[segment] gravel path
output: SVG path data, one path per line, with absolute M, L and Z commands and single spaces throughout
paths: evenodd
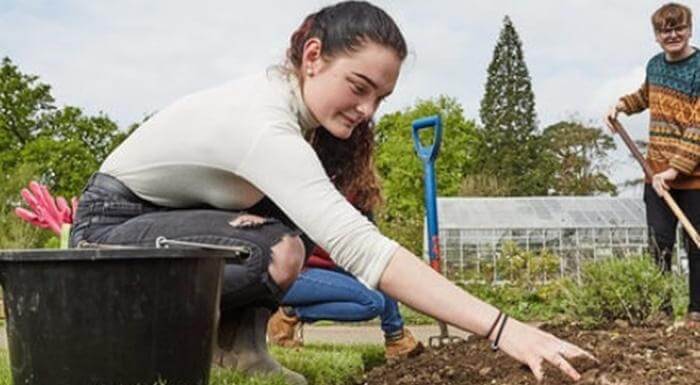
M 338 325 L 324 326 L 304 325 L 304 341 L 310 343 L 317 342 L 340 343 L 346 344 L 359 343 L 371 343 L 384 344 L 383 334 L 378 325 Z M 436 325 L 407 326 L 418 340 L 427 345 L 429 337 L 439 335 L 439 327 Z M 456 329 L 449 327 L 449 334 L 464 338 L 469 334 Z

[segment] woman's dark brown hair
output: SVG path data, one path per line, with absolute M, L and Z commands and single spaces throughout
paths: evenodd
M 302 24 L 292 35 L 286 59 L 300 77 L 304 44 L 313 37 L 321 41 L 321 54 L 328 60 L 341 53 L 350 54 L 358 50 L 368 41 L 388 48 L 394 51 L 400 60 L 404 60 L 407 54 L 407 48 L 403 35 L 392 18 L 381 9 L 367 2 L 361 1 L 345 1 L 322 9 L 306 17 Z M 372 158 L 374 143 L 374 126 L 372 121 L 365 121 L 355 127 L 351 136 L 345 140 L 337 139 L 321 127 L 307 133 L 307 139 L 316 151 L 327 172 L 339 190 L 344 194 L 362 211 L 371 212 L 381 201 L 379 184 Z
M 318 128 L 309 132 L 307 139 L 315 150 L 321 161 L 327 173 L 339 190 L 359 209 L 365 213 L 371 213 L 382 202 L 381 191 L 377 174 L 373 163 L 374 133 L 372 122 L 367 122 L 355 128 L 350 138 L 342 140 L 335 137 L 323 128 Z

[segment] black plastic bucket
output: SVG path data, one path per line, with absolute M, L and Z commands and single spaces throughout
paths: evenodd
M 232 254 L 221 251 L 194 249 L 72 249 L 66 250 L 0 251 L 0 282 L 3 287 L 10 363 L 14 384 L 69 385 L 93 384 L 148 385 L 163 383 L 170 385 L 203 385 L 208 383 L 213 342 L 216 332 L 221 280 L 225 257 Z

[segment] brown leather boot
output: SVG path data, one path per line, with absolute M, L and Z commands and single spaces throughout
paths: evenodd
M 385 338 L 385 357 L 388 361 L 392 361 L 409 357 L 414 357 L 421 353 L 424 349 L 423 344 L 415 339 L 411 332 L 407 329 L 403 328 L 400 334 L 394 337 Z
M 686 327 L 694 329 L 700 329 L 700 312 L 699 312 L 692 311 L 688 313 L 686 321 Z
M 298 347 L 303 346 L 302 324 L 298 316 L 288 315 L 281 306 L 276 313 L 271 317 L 267 327 L 267 336 L 270 344 L 278 345 L 284 347 Z

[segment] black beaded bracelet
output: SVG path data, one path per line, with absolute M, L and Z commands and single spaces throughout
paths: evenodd
M 491 346 L 492 350 L 495 351 L 499 350 L 498 344 L 505 325 L 509 316 L 505 315 L 502 322 L 495 340 L 494 341 Z
M 502 311 L 499 311 L 499 313 L 489 330 L 485 337 L 486 338 L 488 339 L 493 332 L 499 321 L 500 320 L 503 313 Z

